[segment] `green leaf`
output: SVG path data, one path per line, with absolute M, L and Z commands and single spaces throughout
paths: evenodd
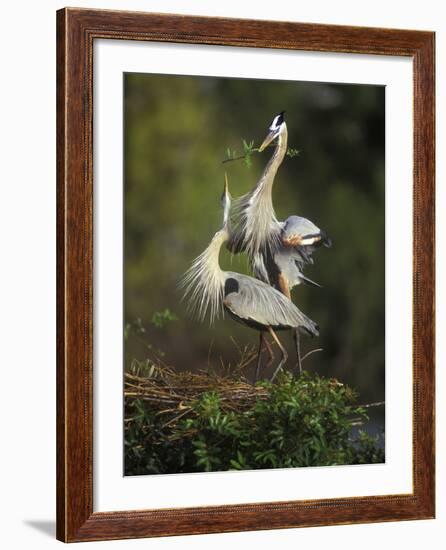
M 170 322 L 178 320 L 177 316 L 167 308 L 162 311 L 154 312 L 151 320 L 152 324 L 158 328 L 162 328 Z

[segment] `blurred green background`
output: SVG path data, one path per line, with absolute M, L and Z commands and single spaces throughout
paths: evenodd
M 384 216 L 385 87 L 376 86 L 137 74 L 125 74 L 125 99 L 125 323 L 131 324 L 140 319 L 145 332 L 125 342 L 125 362 L 127 367 L 133 358 L 141 359 L 160 351 L 166 363 L 180 370 L 219 369 L 222 362 L 226 365 L 238 363 L 240 348 L 258 345 L 258 334 L 228 318 L 217 321 L 213 327 L 188 318 L 177 283 L 195 257 L 201 253 L 222 223 L 220 200 L 226 170 L 233 197 L 247 192 L 255 185 L 273 150 L 253 155 L 253 164 L 248 168 L 243 161 L 222 164 L 228 147 L 242 153 L 242 138 L 259 146 L 274 115 L 285 109 L 289 135 L 288 146 L 300 150 L 299 156 L 285 159 L 275 179 L 273 199 L 278 219 L 282 220 L 292 214 L 308 217 L 334 240 L 332 249 L 320 249 L 314 254 L 315 265 L 308 268 L 306 274 L 324 287 L 319 289 L 301 285 L 294 289 L 293 298 L 297 306 L 321 326 L 321 336 L 315 340 L 302 336 L 302 352 L 321 346 L 324 351 L 311 356 L 304 363 L 305 368 L 325 376 L 333 376 L 357 389 L 362 403 L 384 399 L 384 255 L 385 251 Z M 237 271 L 246 271 L 246 259 L 236 257 L 231 261 L 229 253 L 222 251 L 221 266 Z M 179 318 L 161 327 L 151 322 L 153 314 L 167 308 Z M 290 351 L 289 366 L 294 362 L 291 334 L 282 333 L 282 339 Z

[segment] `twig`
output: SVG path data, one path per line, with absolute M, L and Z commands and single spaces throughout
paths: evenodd
M 193 410 L 194 409 L 188 408 L 180 414 L 170 420 L 166 423 L 161 426 L 161 428 L 164 428 L 174 423 L 187 414 Z
M 368 404 L 360 405 L 356 406 L 359 408 L 369 408 L 374 407 L 381 406 L 385 405 L 385 401 L 380 401 L 382 402 L 376 402 Z
M 239 156 L 228 158 L 222 161 L 222 164 L 227 163 L 233 161 L 235 161 L 247 158 L 248 155 L 247 154 Z M 254 150 L 252 151 L 258 151 L 258 149 Z
M 311 350 L 308 352 L 301 358 L 301 362 L 302 362 L 311 355 L 317 352 L 319 352 L 323 351 L 323 348 L 316 348 L 318 349 Z
M 209 371 L 210 365 L 210 358 L 214 341 L 214 339 L 212 337 L 209 347 L 208 352 L 207 363 L 207 367 Z
M 233 343 L 237 350 L 240 356 L 242 357 L 243 353 L 243 352 L 240 347 L 236 340 L 235 340 L 233 336 L 230 336 L 230 339 L 232 343 Z

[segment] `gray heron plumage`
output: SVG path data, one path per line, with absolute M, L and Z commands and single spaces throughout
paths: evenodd
M 220 248 L 230 239 L 230 224 L 229 215 L 231 200 L 226 179 L 222 202 L 224 212 L 222 228 L 215 234 L 207 248 L 197 257 L 183 278 L 184 296 L 188 301 L 190 310 L 202 321 L 208 313 L 211 323 L 225 311 L 238 322 L 260 331 L 261 337 L 259 356 L 261 351 L 264 332 L 269 332 L 281 350 L 282 358 L 274 373 L 272 380 L 286 362 L 287 354 L 275 332 L 281 330 L 300 330 L 316 337 L 319 333 L 318 326 L 304 314 L 281 292 L 261 280 L 235 272 L 222 270 L 219 263 Z M 258 361 L 256 377 L 260 367 Z
M 256 185 L 252 190 L 235 201 L 232 214 L 233 220 L 231 235 L 228 244 L 228 249 L 234 253 L 246 252 L 254 275 L 259 279 L 277 289 L 290 299 L 292 287 L 303 283 L 320 286 L 303 274 L 305 265 L 313 263 L 312 255 L 315 249 L 321 246 L 331 246 L 331 242 L 324 232 L 308 219 L 294 215 L 289 217 L 284 221 L 279 221 L 276 216 L 272 200 L 272 189 L 275 177 L 287 151 L 287 139 L 288 133 L 283 111 L 274 117 L 266 137 L 259 149 L 260 153 L 272 142 L 276 141 L 275 150 Z M 295 332 L 296 348 L 299 370 L 301 370 L 298 332 Z

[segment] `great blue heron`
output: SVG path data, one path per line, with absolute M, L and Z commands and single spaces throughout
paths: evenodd
M 327 247 L 331 246 L 331 240 L 314 223 L 305 218 L 293 215 L 282 221 L 277 220 L 272 201 L 272 187 L 276 173 L 287 152 L 287 138 L 288 134 L 283 111 L 274 117 L 266 137 L 259 149 L 260 152 L 276 139 L 276 146 L 274 152 L 257 184 L 251 191 L 234 202 L 233 215 L 234 221 L 228 246 L 229 250 L 234 253 L 246 252 L 254 275 L 259 279 L 269 284 L 291 299 L 291 290 L 294 286 L 304 283 L 314 286 L 320 286 L 303 274 L 304 265 L 313 263 L 312 254 L 316 248 L 323 245 Z M 299 333 L 296 329 L 294 333 L 298 367 L 301 373 L 300 345 Z
M 261 336 L 256 372 L 256 380 L 259 373 L 261 351 L 265 332 L 269 332 L 281 350 L 282 358 L 271 379 L 272 381 L 288 359 L 287 353 L 276 335 L 277 330 L 302 330 L 313 336 L 319 335 L 318 326 L 298 309 L 289 299 L 276 289 L 260 280 L 243 274 L 221 270 L 219 263 L 220 249 L 230 238 L 230 224 L 229 215 L 231 203 L 227 180 L 225 177 L 225 185 L 222 197 L 223 215 L 223 226 L 214 236 L 206 249 L 195 260 L 183 278 L 182 284 L 185 288 L 184 296 L 189 300 L 190 309 L 198 315 L 199 319 L 203 321 L 209 309 L 211 325 L 214 320 L 224 310 L 237 321 L 259 331 Z

